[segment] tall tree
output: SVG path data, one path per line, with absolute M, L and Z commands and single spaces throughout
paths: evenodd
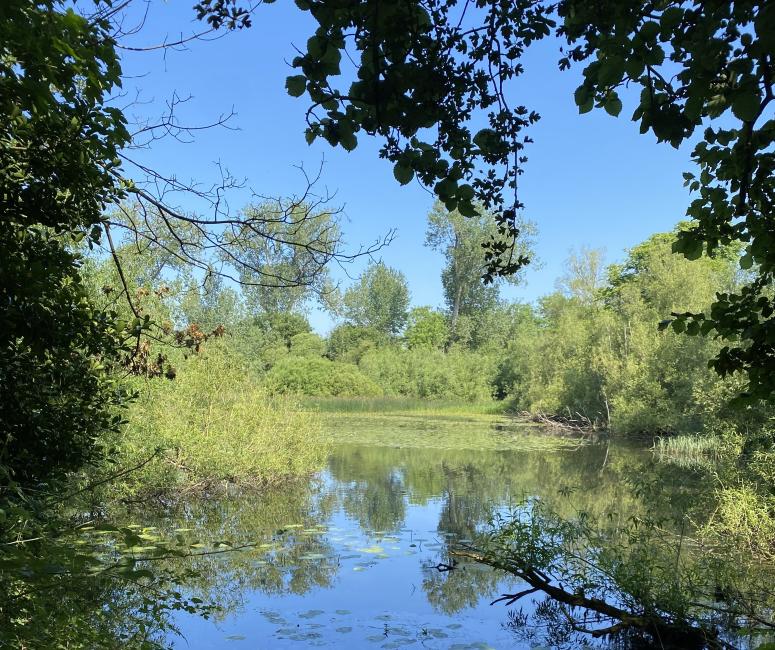
M 487 283 L 483 277 L 486 271 L 487 263 L 485 247 L 488 242 L 502 238 L 497 225 L 490 215 L 484 212 L 476 217 L 464 217 L 460 212 L 447 210 L 441 202 L 436 202 L 429 214 L 426 235 L 426 246 L 440 252 L 445 256 L 446 264 L 442 272 L 442 281 L 445 298 L 450 314 L 450 333 L 454 337 L 460 316 L 480 313 L 497 306 L 501 284 L 519 284 L 523 278 L 520 273 L 493 278 Z M 533 231 L 532 224 L 521 223 L 519 228 L 525 235 L 519 239 L 519 255 L 528 258 L 532 253 L 532 242 L 529 236 Z
M 407 281 L 403 273 L 380 262 L 371 264 L 355 285 L 347 289 L 343 296 L 344 312 L 346 319 L 355 325 L 372 328 L 382 333 L 394 335 L 400 332 L 406 323 L 410 297 Z
M 557 280 L 557 288 L 567 296 L 576 298 L 586 305 L 594 303 L 597 299 L 599 291 L 605 284 L 604 250 L 582 246 L 579 251 L 571 250 L 564 264 L 566 272 Z
M 337 254 L 341 246 L 341 232 L 335 213 L 307 203 L 284 205 L 280 202 L 267 202 L 246 208 L 245 213 L 248 218 L 260 218 L 266 226 L 259 231 L 248 228 L 235 230 L 229 239 L 230 249 L 222 258 L 229 264 L 229 256 L 235 255 L 248 262 L 240 270 L 239 277 L 249 310 L 255 314 L 300 311 L 311 300 L 316 298 L 324 304 L 335 291 L 326 266 Z

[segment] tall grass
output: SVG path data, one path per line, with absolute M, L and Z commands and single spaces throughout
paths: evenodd
M 707 436 L 687 435 L 680 435 L 672 437 L 658 437 L 654 445 L 654 453 L 659 461 L 689 468 L 694 467 L 711 467 L 717 463 L 724 451 L 724 443 L 720 438 Z
M 266 389 L 259 385 L 236 356 L 230 354 L 221 346 L 215 345 L 181 365 L 175 380 L 167 382 L 156 380 L 146 384 L 130 414 L 129 423 L 122 442 L 123 462 L 130 465 L 158 448 L 163 450 L 162 461 L 148 466 L 135 480 L 140 483 L 136 488 L 206 485 L 221 481 L 263 485 L 309 474 L 323 466 L 327 452 L 325 446 L 317 443 L 318 420 L 291 397 L 270 395 Z

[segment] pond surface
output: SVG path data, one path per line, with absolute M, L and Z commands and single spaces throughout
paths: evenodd
M 296 648 L 319 647 L 352 648 L 525 648 L 537 646 L 508 629 L 509 614 L 505 606 L 488 604 L 504 592 L 519 590 L 516 583 L 500 573 L 473 563 L 461 563 L 452 571 L 439 570 L 449 563 L 449 544 L 470 541 L 496 512 L 504 512 L 527 495 L 556 500 L 558 510 L 572 505 L 558 494 L 574 492 L 573 506 L 625 518 L 635 507 L 618 469 L 640 453 L 634 450 L 604 445 L 578 446 L 574 441 L 551 439 L 534 428 L 510 426 L 494 419 L 435 419 L 392 416 L 330 418 L 328 432 L 333 442 L 327 469 L 310 481 L 273 492 L 189 504 L 174 523 L 178 534 L 210 544 L 221 538 L 259 545 L 254 550 L 204 557 L 196 563 L 200 574 L 191 585 L 191 594 L 223 604 L 223 613 L 208 621 L 181 613 L 175 621 L 183 636 L 170 639 L 178 648 Z M 528 612 L 532 606 L 528 598 L 519 604 Z

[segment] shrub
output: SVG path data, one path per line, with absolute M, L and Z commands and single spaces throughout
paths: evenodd
M 416 397 L 427 399 L 460 399 L 472 402 L 490 398 L 492 392 L 491 381 L 495 373 L 495 364 L 488 356 L 456 349 L 446 354 L 440 351 L 426 349 L 404 350 L 393 348 L 371 351 L 364 355 L 359 366 L 364 373 L 378 384 L 389 394 Z
M 229 353 L 222 344 L 211 345 L 201 356 L 193 357 L 180 366 L 175 381 L 165 382 L 158 380 L 147 383 L 140 400 L 131 412 L 130 423 L 122 442 L 124 463 L 129 466 L 152 453 L 155 448 L 163 448 L 165 462 L 158 463 L 136 478 L 140 484 L 157 488 L 188 482 L 208 482 L 225 480 L 248 483 L 268 483 L 308 474 L 322 466 L 326 450 L 310 442 L 316 431 L 316 420 L 289 397 L 272 397 L 265 388 L 257 385 L 237 356 Z
M 318 357 L 322 356 L 325 352 L 326 345 L 324 340 L 316 334 L 312 333 L 301 333 L 293 336 L 290 340 L 290 354 L 297 356 L 307 356 Z
M 366 376 L 355 365 L 331 361 L 323 358 L 307 357 L 289 357 L 281 361 L 267 374 L 266 381 L 267 388 L 274 394 L 283 394 L 294 393 L 315 396 L 371 396 L 380 395 L 382 391 L 379 386 Z

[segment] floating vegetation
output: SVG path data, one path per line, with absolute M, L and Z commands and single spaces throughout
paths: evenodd
M 389 413 L 398 414 L 405 413 L 417 415 L 436 417 L 464 415 L 469 415 L 481 417 L 489 415 L 493 416 L 502 415 L 504 408 L 504 402 L 489 401 L 469 403 L 458 400 L 434 400 L 406 397 L 351 397 L 345 398 L 327 397 L 303 398 L 303 406 L 325 413 Z
M 325 414 L 321 434 L 327 442 L 342 443 L 353 443 L 380 446 L 443 449 L 510 450 L 547 452 L 575 448 L 588 442 L 582 438 L 553 434 L 542 427 L 513 418 L 489 416 L 466 416 L 428 417 L 420 415 L 383 413 L 370 415 L 358 413 L 354 414 Z

